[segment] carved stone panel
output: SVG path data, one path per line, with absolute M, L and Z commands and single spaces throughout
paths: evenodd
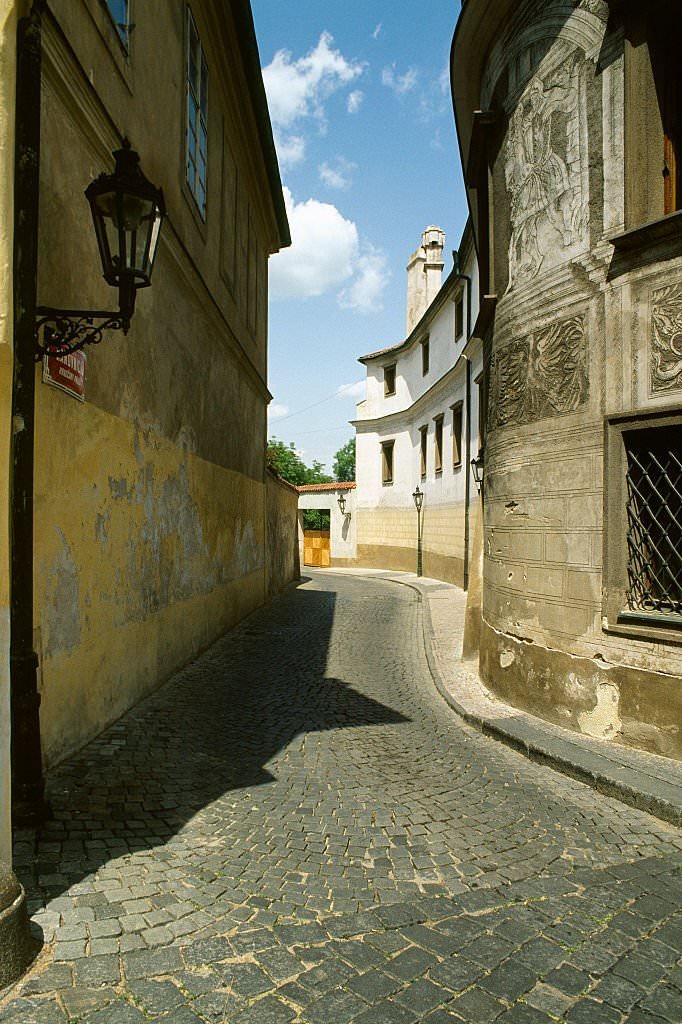
M 589 387 L 583 317 L 575 316 L 548 326 L 523 339 L 513 342 L 495 354 L 491 363 L 490 380 L 490 428 L 531 422 L 576 411 L 589 397 Z
M 682 390 L 682 282 L 652 292 L 652 328 L 650 374 L 650 388 L 652 396 L 666 395 L 671 392 Z
M 587 157 L 582 151 L 580 118 L 582 109 L 580 77 L 586 59 L 579 49 L 560 43 L 552 56 L 558 61 L 533 77 L 515 104 L 504 149 L 504 171 L 510 209 L 510 235 L 508 255 L 508 289 L 534 279 L 542 269 L 562 261 L 578 250 L 584 235 L 586 199 L 584 194 L 582 161 Z

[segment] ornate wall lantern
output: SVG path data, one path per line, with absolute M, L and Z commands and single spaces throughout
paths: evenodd
M 478 454 L 477 457 L 471 460 L 471 466 L 475 482 L 479 491 L 481 490 L 484 477 L 484 457 L 482 449 Z
M 346 499 L 343 494 L 339 494 L 338 499 L 338 503 L 341 514 L 345 517 L 346 511 Z
M 103 173 L 87 187 L 85 195 L 90 205 L 105 280 L 113 287 L 118 287 L 119 312 L 53 308 L 41 306 L 36 307 L 37 361 L 44 355 L 64 355 L 100 342 L 104 329 L 119 329 L 127 333 L 134 310 L 137 289 L 150 286 L 161 226 L 166 211 L 162 190 L 153 186 L 139 168 L 139 156 L 125 139 L 122 148 L 114 152 L 115 168 L 112 174 Z M 43 331 L 42 343 L 39 336 L 42 327 Z

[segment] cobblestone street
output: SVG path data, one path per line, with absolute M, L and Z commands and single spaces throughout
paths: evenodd
M 413 590 L 383 581 L 319 574 L 252 617 L 50 777 L 48 792 L 55 816 L 37 842 L 31 833 L 17 837 L 15 868 L 28 891 L 33 919 L 46 944 L 26 979 L 2 997 L 0 1021 L 18 1024 L 134 1024 L 138 1022 L 261 1024 L 391 1024 L 456 1021 L 543 1024 L 556 1019 L 587 1023 L 682 1021 L 682 836 L 679 830 L 539 765 L 463 725 L 437 693 L 425 661 L 420 604 Z

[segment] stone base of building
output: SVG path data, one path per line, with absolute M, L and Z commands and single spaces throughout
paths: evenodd
M 356 564 L 360 567 L 385 569 L 394 571 L 417 572 L 417 547 L 412 548 L 384 545 L 365 545 L 359 544 Z M 426 550 L 422 551 L 422 574 L 426 577 L 439 580 L 463 587 L 464 565 L 461 558 L 444 555 Z
M 24 890 L 13 873 L 6 864 L 0 861 L 0 989 L 14 982 L 27 968 L 33 956 L 35 944 L 31 938 Z
M 483 619 L 479 646 L 481 678 L 491 691 L 506 702 L 554 724 L 585 734 L 677 759 L 682 759 L 682 735 L 678 723 L 682 722 L 682 689 L 677 678 L 653 672 L 576 656 L 498 631 Z

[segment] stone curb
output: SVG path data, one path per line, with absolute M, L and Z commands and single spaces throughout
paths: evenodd
M 504 723 L 467 708 L 449 692 L 439 670 L 431 641 L 433 627 L 428 596 L 417 583 L 409 579 L 377 574 L 364 577 L 382 580 L 406 586 L 418 594 L 423 610 L 423 636 L 428 665 L 437 690 L 449 706 L 468 724 L 483 734 L 504 743 L 524 755 L 530 760 L 554 769 L 587 785 L 599 792 L 677 826 L 682 826 L 682 788 L 677 785 L 653 779 L 634 767 L 616 765 L 599 752 L 580 746 L 577 734 L 566 732 L 565 740 L 543 729 L 543 721 L 515 709 L 515 719 Z

